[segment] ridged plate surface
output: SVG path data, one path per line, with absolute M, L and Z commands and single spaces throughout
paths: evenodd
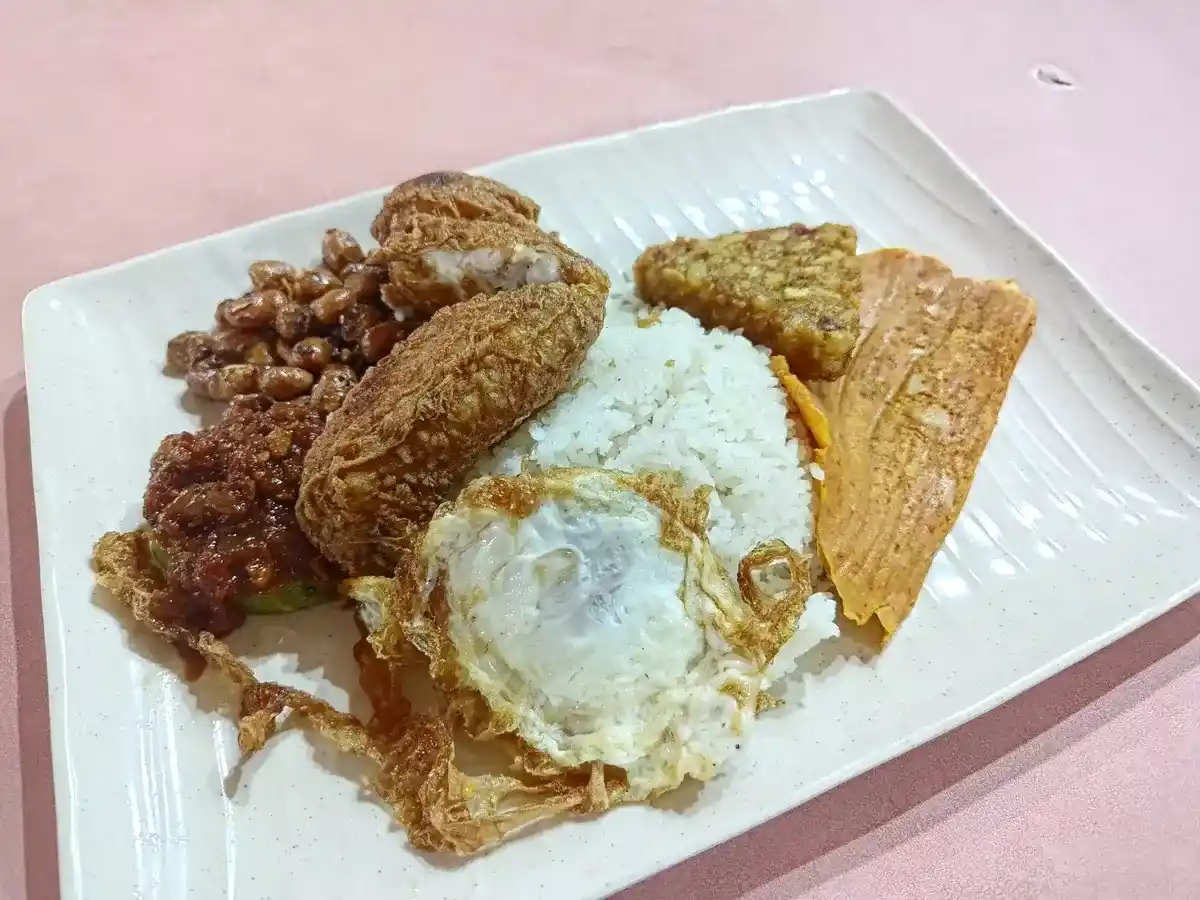
M 599 897 L 718 843 L 987 710 L 1187 598 L 1200 584 L 1200 399 L 1196 387 L 1112 316 L 1056 256 L 1032 236 L 922 128 L 878 94 L 854 92 L 734 111 L 525 156 L 481 169 L 536 197 L 544 205 L 544 223 L 622 279 L 642 246 L 681 234 L 706 234 L 779 222 L 845 221 L 858 227 L 863 249 L 900 245 L 938 256 L 963 275 L 1015 278 L 1040 303 L 1040 319 L 963 514 L 935 564 L 914 614 L 884 655 L 862 661 L 840 644 L 806 659 L 786 709 L 768 716 L 724 778 L 656 809 L 638 806 L 543 831 L 466 865 L 414 854 L 383 811 L 360 795 L 356 767 L 293 731 L 239 771 L 233 729 L 219 711 L 229 694 L 207 677 L 191 691 L 179 681 L 171 654 L 130 634 L 94 597 L 86 559 L 101 531 L 135 526 L 149 457 L 165 433 L 194 427 L 195 419 L 180 406 L 180 384 L 159 374 L 165 340 L 186 327 L 207 327 L 216 299 L 244 291 L 246 264 L 255 258 L 312 259 L 324 228 L 338 225 L 365 237 L 381 191 L 277 218 L 40 288 L 26 301 L 25 336 L 46 626 L 63 896 L 141 898 L 513 897 L 564 900 Z M 354 633 L 345 612 L 326 609 L 248 629 L 235 646 L 258 655 L 257 670 L 357 705 L 348 647 Z

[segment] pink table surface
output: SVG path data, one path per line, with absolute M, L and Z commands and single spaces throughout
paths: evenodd
M 468 166 L 536 147 L 741 103 L 856 86 L 884 88 L 921 117 L 1020 215 L 1062 252 L 1118 312 L 1191 375 L 1200 377 L 1200 304 L 1195 302 L 1195 249 L 1200 240 L 1196 99 L 1200 92 L 1200 7 L 1183 1 L 1033 0 L 894 3 L 572 0 L 332 3 L 151 0 L 0 2 L 0 635 L 0 898 L 57 897 L 55 837 L 27 410 L 19 337 L 20 300 L 40 283 L 202 235 L 390 182 L 427 169 Z M 795 898 L 1190 898 L 1200 896 L 1200 609 L 1194 600 L 985 717 L 815 800 L 799 810 L 632 889 L 623 900 L 699 897 L 787 900 Z M 1041 64 L 1067 73 L 1074 89 L 1049 88 L 1031 74 Z

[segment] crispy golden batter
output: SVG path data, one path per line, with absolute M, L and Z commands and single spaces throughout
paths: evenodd
M 958 278 L 939 261 L 901 250 L 887 250 L 863 255 L 863 334 L 841 381 L 821 388 L 832 430 L 832 446 L 824 458 L 825 479 L 817 516 L 816 539 L 847 616 L 860 624 L 876 616 L 888 634 L 895 631 L 914 605 L 934 556 L 962 508 L 983 450 L 992 432 L 1014 368 L 1034 329 L 1036 304 L 1012 283 Z
M 417 716 L 405 698 L 394 691 L 391 677 L 378 678 L 365 686 L 377 715 L 370 726 L 303 691 L 275 683 L 258 681 L 251 669 L 210 633 L 192 631 L 159 619 L 154 613 L 156 597 L 167 586 L 150 560 L 144 533 L 107 533 L 95 544 L 93 561 L 97 582 L 126 607 L 138 622 L 168 642 L 213 665 L 230 682 L 236 693 L 238 744 L 245 757 L 261 750 L 276 732 L 280 718 L 290 712 L 335 743 L 339 749 L 370 761 L 377 769 L 370 786 L 382 804 L 388 807 L 415 847 L 428 851 L 447 851 L 462 855 L 477 853 L 542 820 L 568 812 L 584 815 L 604 811 L 623 791 L 622 778 L 597 766 L 538 778 L 533 757 L 518 759 L 528 778 L 491 774 L 469 775 L 456 768 L 454 734 L 447 711 Z
M 600 268 L 527 220 L 519 224 L 488 219 L 464 219 L 418 213 L 402 219 L 398 215 L 385 245 L 371 256 L 371 263 L 388 265 L 394 300 L 424 315 L 482 293 L 491 294 L 529 284 L 563 282 L 569 285 L 589 284 L 607 294 L 610 281 Z
M 407 541 L 427 522 L 451 485 L 510 430 L 565 389 L 603 326 L 605 294 L 588 286 L 571 287 L 561 284 L 529 286 L 442 309 L 355 387 L 314 444 L 306 460 L 297 512 L 302 525 L 319 549 L 354 575 L 391 574 Z
M 459 172 L 433 172 L 404 182 L 396 186 L 385 199 L 381 210 L 371 226 L 371 233 L 381 245 L 387 241 L 396 217 L 402 219 L 416 212 L 468 219 L 488 219 L 522 224 L 526 221 L 536 223 L 541 209 L 533 200 L 492 179 Z
M 230 680 L 238 691 L 240 700 L 238 721 L 239 745 L 243 752 L 249 754 L 260 748 L 274 732 L 276 715 L 282 711 L 283 698 L 291 689 L 258 682 L 250 668 L 234 656 L 227 646 L 208 631 L 195 630 L 159 617 L 158 611 L 160 596 L 171 589 L 152 559 L 148 534 L 141 532 L 121 533 L 111 532 L 103 535 L 94 546 L 92 563 L 97 583 L 111 593 L 140 623 L 177 648 L 192 662 L 189 678 L 198 676 L 206 663 L 210 663 Z M 276 687 L 281 693 L 273 698 L 267 696 Z M 299 710 L 303 703 L 292 703 L 293 708 Z M 294 691 L 295 699 L 304 695 Z
M 802 380 L 831 380 L 841 375 L 859 332 L 858 299 L 860 280 L 856 254 L 856 232 L 846 225 L 824 224 L 812 229 L 798 224 L 785 227 L 728 234 L 708 239 L 686 238 L 648 248 L 635 263 L 634 272 L 638 293 L 646 302 L 682 308 L 708 327 L 742 328 L 747 338 L 785 357 L 793 373 Z

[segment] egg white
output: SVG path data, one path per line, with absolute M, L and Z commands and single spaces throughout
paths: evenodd
M 515 722 L 514 732 L 564 768 L 597 761 L 626 770 L 631 800 L 676 787 L 687 775 L 707 780 L 736 747 L 750 723 L 762 677 L 755 663 L 737 654 L 720 632 L 711 574 L 693 558 L 707 546 L 686 553 L 662 545 L 663 514 L 658 507 L 608 474 L 594 471 L 574 476 L 569 492 L 555 491 L 524 519 L 487 506 L 460 505 L 434 519 L 423 544 L 429 591 L 440 580 L 449 612 L 447 628 L 466 681 L 483 695 L 494 714 Z

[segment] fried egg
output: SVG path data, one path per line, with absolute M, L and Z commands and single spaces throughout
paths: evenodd
M 406 635 L 432 658 L 434 674 L 482 697 L 491 713 L 493 731 L 514 733 L 563 770 L 598 762 L 626 771 L 629 800 L 642 799 L 678 786 L 685 778 L 710 779 L 739 744 L 753 720 L 765 664 L 761 654 L 738 643 L 750 611 L 704 537 L 707 495 L 686 496 L 675 480 L 659 476 L 636 477 L 602 470 L 556 470 L 541 474 L 478 479 L 434 518 L 415 557 Z

